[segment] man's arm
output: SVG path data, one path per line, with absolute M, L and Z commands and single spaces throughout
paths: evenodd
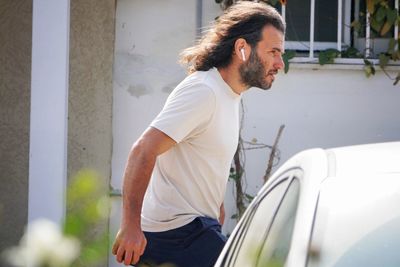
M 174 140 L 159 130 L 149 127 L 142 135 L 133 146 L 129 154 L 123 178 L 123 204 L 121 225 L 113 246 L 112 251 L 118 262 L 124 262 L 125 265 L 135 264 L 143 253 L 147 242 L 141 228 L 141 212 L 143 200 L 155 163 L 157 156 L 165 152 L 177 143 Z
M 219 222 L 221 226 L 224 224 L 225 218 L 225 212 L 224 203 L 222 203 L 220 207 L 220 211 Z

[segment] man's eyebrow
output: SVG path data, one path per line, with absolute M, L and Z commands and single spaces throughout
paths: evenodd
M 275 47 L 271 49 L 277 51 L 281 53 L 283 52 L 282 49 Z

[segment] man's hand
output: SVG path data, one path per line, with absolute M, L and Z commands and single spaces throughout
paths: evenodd
M 127 266 L 131 264 L 136 264 L 139 260 L 140 256 L 144 253 L 145 248 L 147 244 L 147 241 L 143 233 L 140 229 L 136 228 L 132 228 L 127 231 L 120 229 L 117 234 L 113 245 L 112 252 L 116 256 L 116 260 L 120 263 L 124 263 Z
M 224 224 L 225 217 L 225 213 L 224 204 L 223 202 L 220 207 L 220 211 L 219 222 L 221 226 Z

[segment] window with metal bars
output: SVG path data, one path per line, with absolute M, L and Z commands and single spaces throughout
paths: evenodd
M 278 5 L 277 8 L 281 13 L 287 25 L 286 40 L 286 49 L 298 51 L 297 56 L 303 55 L 313 59 L 318 51 L 325 50 L 331 48 L 341 51 L 349 47 L 357 48 L 366 57 L 376 57 L 379 53 L 387 51 L 390 38 L 398 39 L 398 25 L 394 24 L 386 35 L 381 36 L 375 32 L 375 28 L 377 22 L 371 19 L 367 6 L 367 0 L 288 0 L 285 5 Z M 399 0 L 387 0 L 387 4 L 391 9 L 395 8 L 398 15 Z M 351 26 L 353 21 L 358 21 L 360 26 L 357 30 Z

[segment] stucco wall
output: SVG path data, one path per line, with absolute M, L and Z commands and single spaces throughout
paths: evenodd
M 22 234 L 27 221 L 28 195 L 29 127 L 30 99 L 31 63 L 32 21 L 32 1 L 20 0 L 0 0 L 0 120 L 0 238 L 0 251 L 9 246 L 17 244 Z
M 99 182 L 104 188 L 104 192 L 108 193 L 111 168 L 112 136 L 112 74 L 114 43 L 115 0 L 71 0 L 70 56 L 69 103 L 68 110 L 68 177 L 70 178 L 83 168 L 95 169 L 103 179 Z M 107 220 L 99 229 L 93 229 L 94 233 L 107 230 L 108 222 Z
M 70 52 L 69 106 L 68 143 L 68 178 L 82 168 L 92 168 L 98 171 L 104 178 L 107 183 L 110 176 L 112 134 L 112 74 L 114 43 L 114 24 L 115 0 L 104 0 L 100 1 L 92 0 L 71 0 Z

